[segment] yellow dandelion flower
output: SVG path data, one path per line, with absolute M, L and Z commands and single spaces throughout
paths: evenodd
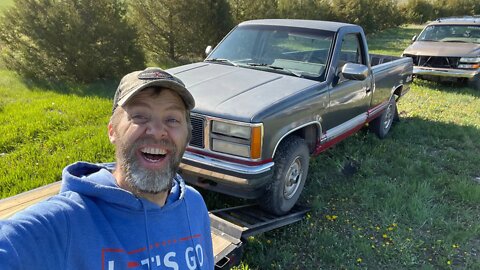
M 361 263 L 363 261 L 362 258 L 357 258 L 357 263 Z
M 381 227 L 377 226 L 374 228 L 378 231 L 381 229 L 379 228 Z
M 383 234 L 382 237 L 384 238 L 388 238 L 388 235 L 387 234 Z
M 451 265 L 451 261 L 449 260 L 447 260 L 447 265 Z
M 393 231 L 394 228 L 392 227 L 388 227 L 387 230 L 389 231 Z
M 457 244 L 453 244 L 452 247 L 454 248 L 458 248 L 461 247 Z
M 397 227 L 397 223 L 393 223 L 392 225 L 393 227 Z

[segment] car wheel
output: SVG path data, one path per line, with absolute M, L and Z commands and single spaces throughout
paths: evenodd
M 264 195 L 259 200 L 260 205 L 264 210 L 277 215 L 281 215 L 287 213 L 295 204 L 299 198 L 304 186 L 308 172 L 309 164 L 309 151 L 304 139 L 293 136 L 286 139 L 281 144 L 274 158 L 274 174 L 272 183 L 268 186 Z
M 371 131 L 373 131 L 378 137 L 382 139 L 385 138 L 392 126 L 393 122 L 395 118 L 399 119 L 399 118 L 396 107 L 395 97 L 393 96 L 392 96 L 389 101 L 387 107 L 380 116 L 371 121 L 370 125 L 369 126 Z

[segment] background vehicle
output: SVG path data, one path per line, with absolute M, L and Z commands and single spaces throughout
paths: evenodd
M 414 73 L 417 77 L 431 80 L 450 81 L 467 81 L 474 88 L 480 90 L 480 16 L 467 16 L 461 17 L 442 18 L 428 24 L 417 37 L 414 36 L 412 45 L 405 49 L 403 56 L 412 57 L 414 64 Z
M 307 177 L 310 156 L 318 154 L 347 137 L 370 122 L 370 128 L 381 138 L 385 138 L 391 127 L 396 113 L 396 101 L 409 90 L 413 68 L 412 59 L 369 54 L 363 29 L 356 25 L 332 22 L 299 20 L 256 20 L 242 23 L 229 33 L 204 61 L 175 68 L 168 70 L 183 80 L 194 96 L 197 104 L 192 113 L 193 136 L 182 160 L 181 173 L 187 182 L 211 190 L 239 197 L 259 200 L 262 207 L 275 214 L 283 214 L 289 211 L 299 198 Z

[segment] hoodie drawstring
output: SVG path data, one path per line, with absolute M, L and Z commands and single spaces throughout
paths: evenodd
M 152 258 L 150 250 L 150 243 L 148 229 L 148 217 L 146 208 L 141 199 L 137 199 L 139 200 L 143 210 L 144 214 L 144 223 L 145 233 L 147 245 L 147 251 L 148 255 L 147 262 L 148 269 L 151 270 L 151 262 Z

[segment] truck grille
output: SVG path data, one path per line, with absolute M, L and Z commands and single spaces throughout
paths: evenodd
M 415 66 L 431 67 L 438 68 L 457 68 L 459 63 L 460 57 L 441 57 L 427 56 L 423 56 L 405 55 L 412 58 L 413 58 L 413 62 Z
M 189 145 L 192 146 L 200 148 L 204 148 L 205 147 L 204 142 L 204 134 L 205 118 L 200 116 L 192 115 L 191 116 L 192 132 L 192 136 Z

